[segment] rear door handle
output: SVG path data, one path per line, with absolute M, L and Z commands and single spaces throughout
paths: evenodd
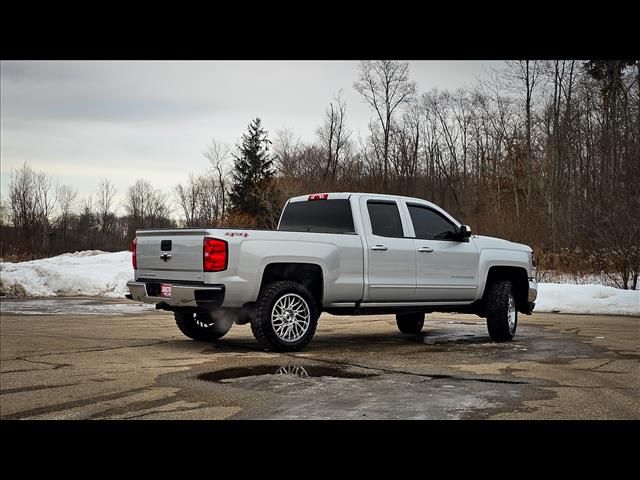
M 428 253 L 433 252 L 433 249 L 429 247 L 420 247 L 418 250 L 418 252 L 424 253 Z
M 387 251 L 387 247 L 383 245 L 378 244 L 371 247 L 371 250 Z

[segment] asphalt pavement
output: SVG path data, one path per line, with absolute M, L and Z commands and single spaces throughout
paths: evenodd
M 2 300 L 0 320 L 0 419 L 10 419 L 640 419 L 640 317 L 535 313 L 521 318 L 515 341 L 494 344 L 488 336 L 484 320 L 471 315 L 429 314 L 422 335 L 403 335 L 397 330 L 393 316 L 340 317 L 323 314 L 315 337 L 306 350 L 286 355 L 259 350 L 248 325 L 236 326 L 215 345 L 186 339 L 176 328 L 171 314 L 123 301 L 85 298 L 32 301 Z

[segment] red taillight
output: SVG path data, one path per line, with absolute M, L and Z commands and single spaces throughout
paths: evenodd
M 227 254 L 228 250 L 226 241 L 213 238 L 209 238 L 205 237 L 203 243 L 203 268 L 205 272 L 213 272 L 222 271 L 227 268 Z
M 308 196 L 308 200 L 310 201 L 317 200 L 324 200 L 328 199 L 328 195 L 327 193 L 324 193 L 320 194 L 312 194 Z
M 136 270 L 137 268 L 137 240 L 135 237 L 132 242 L 132 261 L 133 269 Z

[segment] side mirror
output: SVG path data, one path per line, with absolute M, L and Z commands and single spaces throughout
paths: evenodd
M 461 225 L 459 232 L 460 238 L 463 239 L 468 239 L 471 235 L 472 233 L 470 227 L 467 225 Z

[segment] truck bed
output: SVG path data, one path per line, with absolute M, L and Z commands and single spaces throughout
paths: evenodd
M 134 274 L 135 281 L 169 282 L 178 284 L 195 283 L 206 285 L 224 284 L 226 288 L 224 305 L 230 307 L 238 307 L 257 298 L 263 271 L 266 265 L 280 262 L 309 263 L 320 265 L 325 273 L 330 276 L 325 284 L 329 286 L 323 295 L 334 302 L 351 301 L 363 298 L 364 264 L 362 239 L 356 234 L 342 234 L 269 230 L 217 228 L 186 228 L 182 229 L 158 229 L 138 231 L 136 248 L 137 264 Z M 223 271 L 209 272 L 204 270 L 203 244 L 206 237 L 224 241 L 227 245 L 227 266 Z

